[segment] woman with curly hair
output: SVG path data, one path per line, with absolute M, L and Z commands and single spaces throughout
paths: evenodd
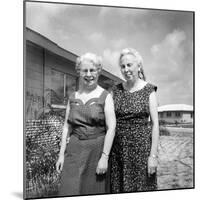
M 79 75 L 79 89 L 70 96 L 67 106 L 61 145 L 59 156 L 56 166 L 58 172 L 61 173 L 61 185 L 59 191 L 59 196 L 83 195 L 86 194 L 100 194 L 108 192 L 106 186 L 108 164 L 108 160 L 115 132 L 116 119 L 115 117 L 113 100 L 111 94 L 98 85 L 97 81 L 102 68 L 101 59 L 93 53 L 87 53 L 77 58 L 76 65 L 76 69 Z

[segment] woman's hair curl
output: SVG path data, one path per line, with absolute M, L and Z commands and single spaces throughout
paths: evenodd
M 80 67 L 83 61 L 87 61 L 86 60 L 92 63 L 98 70 L 99 71 L 103 70 L 102 69 L 102 59 L 101 57 L 96 55 L 97 54 L 90 53 L 86 53 L 82 55 L 76 59 L 76 70 L 79 71 L 80 69 Z

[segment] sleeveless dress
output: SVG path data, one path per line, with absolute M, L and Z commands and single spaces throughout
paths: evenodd
M 102 194 L 107 192 L 106 187 L 106 174 L 102 175 L 97 175 L 96 172 L 97 165 L 100 158 L 103 150 L 104 140 L 106 132 L 106 128 L 104 110 L 104 104 L 108 93 L 105 89 L 101 94 L 99 98 L 93 98 L 89 100 L 84 104 L 80 99 L 75 99 L 75 92 L 69 100 L 70 102 L 70 111 L 68 121 L 72 128 L 72 131 L 70 135 L 70 141 L 66 148 L 65 155 L 64 165 L 61 174 L 61 183 L 59 191 L 59 196 L 85 195 L 90 194 Z
M 156 174 L 152 175 L 148 178 L 147 167 L 147 163 L 151 148 L 151 125 L 148 120 L 150 115 L 149 108 L 149 97 L 152 92 L 157 90 L 157 87 L 149 83 L 147 83 L 143 88 L 139 90 L 132 93 L 124 89 L 122 84 L 117 85 L 113 89 L 113 96 L 115 107 L 116 118 L 117 118 L 116 132 L 111 153 L 111 178 L 110 182 L 111 186 L 111 193 L 142 191 L 156 190 L 157 187 Z

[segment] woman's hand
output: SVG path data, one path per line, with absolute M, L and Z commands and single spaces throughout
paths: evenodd
M 96 169 L 96 173 L 99 175 L 104 174 L 107 172 L 108 166 L 108 157 L 106 157 L 106 156 L 102 154 L 102 155 L 99 161 Z
M 149 176 L 155 173 L 156 173 L 157 168 L 158 164 L 158 162 L 157 157 L 149 156 L 148 159 L 148 174 Z
M 63 168 L 64 160 L 64 153 L 63 155 L 59 155 L 58 161 L 57 161 L 56 165 L 56 169 L 58 173 L 62 173 L 61 172 Z

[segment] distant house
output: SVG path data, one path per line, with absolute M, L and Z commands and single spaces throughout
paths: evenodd
M 165 122 L 172 123 L 193 123 L 193 114 L 194 114 L 193 110 L 193 106 L 184 104 L 168 104 L 170 105 L 165 105 L 158 107 L 158 110 L 159 120 L 164 120 Z
M 25 94 L 25 112 L 26 120 L 33 119 L 38 119 L 41 114 L 47 111 L 49 107 L 54 108 L 60 109 L 64 109 L 68 100 L 70 94 L 77 89 L 78 85 L 78 74 L 76 73 L 75 66 L 76 58 L 79 56 L 75 54 L 62 48 L 52 41 L 40 34 L 26 27 L 25 32 L 25 43 L 24 60 Z M 121 79 L 105 70 L 103 70 L 99 78 L 99 84 L 106 89 L 108 89 L 112 86 L 122 81 Z

